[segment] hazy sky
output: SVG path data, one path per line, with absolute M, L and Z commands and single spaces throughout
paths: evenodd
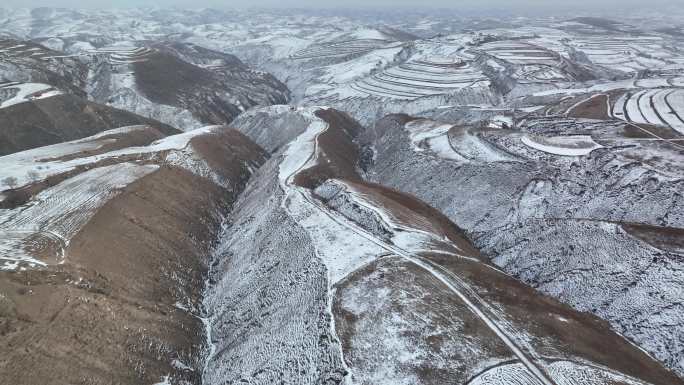
M 573 8 L 579 10 L 586 9 L 615 7 L 622 10 L 628 7 L 634 7 L 638 6 L 651 8 L 660 6 L 681 4 L 682 0 L 561 0 L 222 0 L 91 0 L 1 0 L 0 7 L 34 7 L 43 6 L 81 8 L 106 8 L 148 6 L 170 6 L 194 8 L 201 7 L 211 7 L 218 8 L 237 7 L 241 8 L 254 7 L 293 7 L 322 8 L 387 7 L 430 7 L 463 8 L 475 9 L 480 8 L 489 9 L 493 8 L 510 9 L 534 8 L 548 10 L 556 8 L 561 9 Z

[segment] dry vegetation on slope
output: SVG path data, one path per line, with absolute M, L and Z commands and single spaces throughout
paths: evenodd
M 167 163 L 174 158 L 173 152 L 166 154 L 160 166 L 147 162 L 150 172 L 124 186 L 99 207 L 67 242 L 59 263 L 42 266 L 0 272 L 0 305 L 1 355 L 0 376 L 14 384 L 33 384 L 46 382 L 103 384 L 110 383 L 155 383 L 167 376 L 199 385 L 205 350 L 205 329 L 202 320 L 201 298 L 210 254 L 224 216 L 254 167 L 263 162 L 263 152 L 238 132 L 223 129 L 211 133 L 195 136 L 183 151 L 193 150 L 216 175 L 213 179 L 199 175 L 203 171 L 185 163 L 182 168 Z M 57 184 L 56 188 L 82 175 L 87 176 L 99 169 L 95 168 L 83 174 L 72 176 Z M 26 248 L 38 262 L 44 259 L 39 249 Z M 85 210 L 79 205 L 69 210 Z

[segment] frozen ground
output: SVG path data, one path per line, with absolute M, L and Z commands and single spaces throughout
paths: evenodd
M 497 265 L 544 292 L 557 297 L 583 311 L 590 311 L 610 321 L 615 328 L 676 370 L 680 370 L 680 347 L 681 310 L 679 305 L 681 258 L 636 239 L 621 229 L 620 222 L 652 223 L 659 226 L 682 227 L 681 196 L 676 192 L 682 184 L 681 174 L 674 168 L 654 168 L 646 163 L 637 163 L 635 159 L 649 159 L 647 153 L 664 141 L 631 142 L 640 144 L 630 149 L 629 157 L 621 150 L 614 152 L 610 147 L 600 148 L 586 137 L 565 136 L 539 151 L 520 140 L 528 137 L 516 131 L 492 130 L 480 138 L 516 156 L 517 160 L 462 162 L 446 159 L 430 152 L 415 151 L 412 122 L 405 125 L 406 134 L 396 135 L 404 125 L 401 117 L 387 117 L 368 136 L 374 138 L 375 160 L 369 174 L 373 180 L 413 193 L 441 210 L 472 236 L 477 244 Z M 549 119 L 538 125 L 531 119 L 526 130 L 554 139 L 554 125 Z M 596 122 L 591 137 L 615 138 L 616 133 Z M 588 132 L 576 120 L 573 126 L 565 126 L 564 134 L 569 135 Z M 651 282 L 660 289 L 649 288 Z M 432 123 L 436 128 L 444 123 Z
M 345 364 L 337 369 L 334 383 L 340 382 L 344 373 L 349 383 L 439 383 L 442 371 L 463 380 L 484 381 L 491 377 L 504 382 L 519 369 L 533 384 L 564 383 L 568 381 L 584 384 L 601 383 L 607 379 L 629 383 L 647 383 L 599 364 L 585 365 L 591 352 L 551 341 L 567 338 L 545 330 L 533 329 L 515 314 L 528 311 L 492 294 L 493 281 L 506 286 L 513 281 L 497 269 L 481 261 L 477 252 L 436 214 L 426 214 L 418 202 L 373 185 L 331 178 L 312 191 L 301 185 L 311 170 L 344 167 L 332 154 L 323 137 L 341 128 L 335 123 L 317 115 L 335 114 L 329 110 L 303 109 L 269 109 L 250 116 L 258 123 L 271 113 L 273 122 L 291 121 L 299 113 L 302 130 L 291 134 L 291 142 L 277 151 L 244 195 L 225 234 L 215 263 L 217 267 L 205 306 L 220 310 L 211 315 L 212 341 L 215 346 L 206 371 L 211 384 L 221 376 L 240 381 L 257 365 L 267 369 L 250 380 L 260 384 L 272 381 L 315 383 L 335 359 L 327 358 L 314 364 L 311 357 L 325 353 L 325 357 L 343 357 Z M 316 349 L 307 348 L 308 340 L 296 323 L 327 328 L 325 342 Z M 240 128 L 255 138 L 267 138 L 261 130 L 279 130 L 278 126 L 262 126 L 243 118 Z M 298 357 L 296 366 L 302 368 L 296 382 L 290 370 L 282 368 L 289 353 Z M 439 351 L 420 343 L 423 338 L 450 338 Z M 559 328 L 567 322 L 581 322 L 565 312 L 551 317 Z M 314 291 L 309 280 L 314 272 L 328 277 Z M 277 326 L 286 330 L 274 339 L 263 337 L 273 332 L 275 318 L 285 320 Z M 306 291 L 317 294 L 317 301 L 304 305 L 299 302 Z M 422 124 L 419 135 L 435 127 L 438 136 L 449 130 Z M 644 354 L 617 335 L 622 348 Z M 475 323 L 480 327 L 457 332 L 463 323 Z M 454 312 L 459 315 L 446 322 L 440 311 Z M 444 308 L 428 300 L 427 291 L 438 297 Z M 288 252 L 287 269 L 277 255 Z M 280 314 L 285 309 L 298 309 L 285 319 Z M 274 232 L 273 220 L 288 224 Z M 591 338 L 584 329 L 574 339 Z M 295 277 L 272 279 L 286 271 Z M 513 359 L 521 369 L 514 365 L 497 368 Z M 266 210 L 256 215 L 268 195 Z M 436 371 L 422 372 L 415 368 L 422 366 Z M 453 367 L 468 362 L 465 371 Z M 284 301 L 289 304 L 283 308 L 273 306 Z M 544 361 L 542 355 L 561 358 Z M 544 314 L 557 311 L 542 307 Z M 325 322 L 332 314 L 334 325 Z M 312 272 L 311 263 L 321 264 Z M 306 274 L 297 273 L 306 266 Z M 283 348 L 275 349 L 276 340 Z M 507 290 L 520 290 L 515 285 Z M 261 293 L 260 298 L 248 293 Z
M 684 54 L 680 27 L 661 29 L 663 24 L 681 25 L 682 15 L 650 13 L 614 21 L 597 17 L 483 17 L 455 12 L 317 12 L 301 10 L 188 10 L 172 9 L 70 10 L 66 9 L 0 10 L 0 50 L 0 113 L 29 107 L 28 101 L 59 95 L 86 98 L 162 121 L 188 132 L 158 140 L 130 139 L 151 129 L 147 126 L 124 127 L 87 138 L 0 156 L 0 268 L 3 274 L 31 274 L 69 261 L 64 251 L 73 237 L 124 188 L 154 173 L 191 171 L 187 177 L 230 210 L 205 266 L 164 267 L 167 274 L 195 274 L 206 283 L 202 305 L 179 299 L 174 310 L 194 318 L 183 326 L 204 343 L 193 363 L 173 362 L 173 370 L 154 372 L 154 380 L 162 384 L 510 384 L 680 384 L 660 363 L 682 376 L 684 372 L 684 283 L 682 249 L 684 166 Z M 167 210 L 183 213 L 184 223 L 215 223 L 217 211 L 199 219 L 187 210 L 194 203 L 182 198 Z M 173 238 L 150 243 L 151 247 L 194 243 L 198 233 L 184 230 Z M 162 191 L 133 197 L 147 201 L 174 188 L 160 183 Z M 160 320 L 169 318 L 152 300 L 145 304 Z M 219 125 L 230 122 L 259 146 Z M 188 254 L 187 250 L 165 249 L 165 254 Z M 237 188 L 254 172 L 243 194 Z M 141 219 L 130 213 L 126 219 L 137 226 Z M 48 105 L 40 113 L 61 115 Z M 146 372 L 145 365 L 133 362 L 136 371 Z M 0 316 L 8 308 L 0 300 Z

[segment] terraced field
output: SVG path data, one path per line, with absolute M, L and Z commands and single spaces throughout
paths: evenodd
M 95 54 L 102 54 L 106 55 L 111 65 L 125 65 L 139 62 L 143 62 L 147 60 L 149 56 L 156 52 L 146 47 L 139 47 L 123 46 L 121 47 L 106 47 L 91 51 L 88 53 Z
M 538 82 L 547 82 L 571 80 L 571 77 L 563 69 L 566 64 L 562 56 L 558 53 L 528 42 L 522 41 L 512 41 L 497 41 L 483 44 L 475 51 L 481 54 L 488 55 L 497 59 L 516 66 L 515 76 L 517 79 Z
M 617 100 L 613 106 L 612 113 L 613 117 L 632 122 L 668 126 L 677 131 L 684 134 L 684 89 L 662 88 L 660 89 L 646 89 L 638 91 L 626 92 Z
M 489 79 L 469 62 L 457 60 L 431 58 L 422 60 L 414 60 L 395 66 L 351 84 L 351 88 L 362 93 L 375 96 L 405 99 L 413 99 L 425 96 L 443 94 L 470 87 L 488 87 L 490 83 Z
M 392 42 L 388 40 L 376 39 L 355 39 L 343 41 L 317 44 L 315 44 L 294 53 L 290 58 L 297 60 L 302 60 L 324 58 L 341 57 L 361 55 L 386 46 Z
M 43 60 L 47 60 L 53 56 L 49 51 L 39 46 L 27 43 L 18 43 L 12 40 L 6 40 L 0 39 L 0 56 L 11 57 L 15 58 L 20 57 L 28 57 Z
M 643 37 L 592 37 L 576 39 L 569 44 L 575 48 L 584 53 L 592 63 L 611 69 L 629 73 L 637 72 L 642 70 L 662 67 L 669 63 L 684 62 L 680 56 L 664 48 L 662 39 L 658 37 L 641 36 Z
M 76 55 L 69 55 L 62 52 L 53 50 L 28 40 L 18 40 L 7 38 L 0 38 L 0 82 L 41 83 L 50 85 L 73 94 L 82 95 L 87 71 L 86 65 L 77 59 Z
M 478 49 L 499 59 L 513 64 L 522 65 L 543 65 L 554 66 L 559 64 L 559 55 L 553 52 L 531 44 L 520 41 L 497 41 L 483 44 Z

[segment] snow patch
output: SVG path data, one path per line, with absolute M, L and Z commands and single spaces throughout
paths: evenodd
M 592 136 L 585 135 L 563 136 L 547 137 L 533 136 L 529 134 L 521 137 L 522 143 L 534 149 L 555 155 L 568 156 L 585 156 L 590 154 L 593 150 L 604 147 L 593 141 Z

